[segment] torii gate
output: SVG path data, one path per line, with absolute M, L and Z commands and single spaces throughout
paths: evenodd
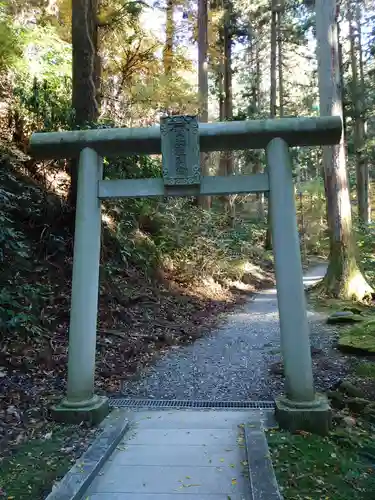
M 325 397 L 315 393 L 313 379 L 309 335 L 297 225 L 291 163 L 289 147 L 300 146 L 333 145 L 339 143 L 342 132 L 341 117 L 307 117 L 225 122 L 207 124 L 198 122 L 195 116 L 173 116 L 162 119 L 161 125 L 144 128 L 117 128 L 32 134 L 30 143 L 31 151 L 37 158 L 59 159 L 79 157 L 78 185 L 76 215 L 69 340 L 67 397 L 52 410 L 56 419 L 74 421 L 89 420 L 93 422 L 101 420 L 108 411 L 108 399 L 94 394 L 94 390 L 101 223 L 101 200 L 127 197 L 184 196 L 269 192 L 272 222 L 272 231 L 280 324 L 281 343 L 285 375 L 285 395 L 276 397 L 276 416 L 281 426 L 290 429 L 303 429 L 326 433 L 330 424 L 330 407 Z M 201 177 L 199 153 L 222 150 L 258 149 L 265 148 L 268 168 L 263 174 Z M 157 154 L 162 153 L 163 178 L 116 180 L 102 180 L 103 157 L 136 154 Z

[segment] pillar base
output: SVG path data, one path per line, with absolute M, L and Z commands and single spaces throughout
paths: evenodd
M 326 396 L 321 394 L 315 394 L 315 401 L 297 402 L 291 401 L 284 396 L 280 396 L 275 399 L 276 404 L 275 417 L 280 427 L 291 432 L 295 432 L 299 430 L 307 431 L 315 434 L 326 435 L 330 431 L 332 420 L 332 412 Z
M 58 405 L 52 407 L 51 411 L 52 417 L 55 421 L 73 424 L 78 424 L 84 421 L 92 425 L 95 425 L 101 422 L 109 413 L 109 407 L 108 398 L 101 396 L 95 396 L 91 400 L 82 402 L 82 404 L 76 403 L 72 403 L 65 399 Z

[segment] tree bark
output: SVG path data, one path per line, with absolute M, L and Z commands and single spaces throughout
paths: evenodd
M 99 114 L 99 82 L 100 78 L 99 74 L 100 68 L 98 49 L 98 29 L 97 18 L 98 0 L 72 0 L 72 104 L 75 114 L 75 125 L 82 128 L 85 124 L 97 121 Z M 77 171 L 78 165 L 77 161 L 72 161 L 70 165 L 70 173 L 71 181 L 68 196 L 68 200 L 71 206 L 75 209 L 77 192 Z
M 219 102 L 219 119 L 222 123 L 225 119 L 225 109 L 224 102 L 225 104 L 224 85 L 224 54 L 222 54 L 222 58 L 221 56 L 218 67 L 218 80 Z M 219 167 L 218 171 L 219 175 L 227 175 L 227 160 L 226 156 L 224 152 L 220 152 L 219 159 Z M 220 38 L 220 46 L 224 47 L 224 40 L 224 36 Z M 226 201 L 224 196 L 219 198 L 223 200 Z M 223 47 L 223 52 L 225 51 Z
M 271 31 L 270 35 L 271 39 L 270 54 L 270 118 L 275 118 L 277 113 L 277 18 L 279 7 L 277 0 L 272 0 L 271 21 Z M 271 250 L 272 248 L 271 223 L 272 225 L 271 216 L 270 197 L 268 197 L 267 228 L 265 242 L 265 250 Z
M 252 113 L 256 115 L 260 112 L 260 95 L 261 73 L 260 55 L 259 44 L 259 40 L 255 40 L 251 39 L 249 48 L 250 54 L 251 69 L 253 73 L 251 94 L 252 100 Z M 265 217 L 264 197 L 264 193 L 256 193 L 257 214 L 260 221 L 264 221 Z M 261 158 L 259 152 L 255 151 L 253 153 L 254 160 L 253 173 L 258 173 L 262 172 Z M 251 32 L 254 37 L 254 29 Z
M 174 11 L 173 7 L 173 0 L 167 0 L 166 11 L 166 37 L 163 55 L 164 73 L 168 78 L 172 72 L 173 56 L 174 22 L 173 15 Z
M 280 8 L 277 13 L 277 39 L 278 61 L 278 72 L 279 94 L 279 116 L 282 117 L 284 116 L 284 97 L 283 74 L 283 56 L 282 33 L 282 11 Z
M 225 102 L 224 91 L 224 66 L 223 62 L 221 62 L 219 70 L 218 78 L 219 98 L 219 119 L 220 121 L 224 121 L 225 117 L 224 100 Z
M 367 161 L 363 153 L 364 141 L 363 96 L 364 88 L 361 74 L 358 74 L 358 55 L 360 60 L 362 59 L 361 52 L 362 52 L 360 31 L 361 29 L 359 22 L 355 30 L 354 21 L 354 17 L 359 17 L 353 12 L 359 8 L 358 2 L 348 1 L 347 18 L 349 26 L 350 51 L 352 78 L 352 101 L 354 124 L 354 145 L 356 164 L 356 176 L 357 198 L 358 216 L 361 223 L 367 225 L 370 219 L 369 208 L 369 174 Z
M 321 286 L 324 292 L 335 297 L 341 297 L 347 299 L 357 299 L 361 300 L 373 292 L 360 271 L 356 259 L 352 224 L 344 141 L 343 134 L 340 143 L 334 146 L 324 146 L 323 151 L 323 158 L 327 199 L 330 246 L 330 253 L 328 269 Z M 339 67 L 337 18 L 337 11 L 336 0 L 315 0 L 319 79 L 320 109 L 321 116 L 343 115 L 341 92 L 341 81 Z
M 78 126 L 97 120 L 99 113 L 97 89 L 98 89 L 98 48 L 97 43 L 98 39 L 97 10 L 98 4 L 97 0 L 72 0 L 72 77 L 73 81 L 72 98 L 72 102 L 75 113 L 75 121 Z
M 232 120 L 233 116 L 232 75 L 232 43 L 233 39 L 232 32 L 232 5 L 231 0 L 226 0 L 224 4 L 224 15 L 222 35 L 223 49 L 223 95 L 222 110 L 224 120 Z M 234 171 L 234 164 L 233 153 L 229 151 L 223 151 L 220 156 L 220 162 L 219 167 L 220 175 L 233 175 Z M 223 198 L 226 210 L 229 215 L 232 225 L 235 219 L 235 196 L 224 196 Z
M 219 102 L 219 120 L 224 122 L 225 118 L 225 105 L 224 82 L 224 54 L 219 63 L 218 76 L 218 80 Z M 219 159 L 219 164 L 218 173 L 223 176 L 227 174 L 227 165 L 226 156 L 224 152 L 220 152 Z M 220 197 L 225 201 L 225 197 Z
M 345 86 L 344 85 L 344 66 L 343 47 L 341 41 L 341 31 L 339 22 L 337 24 L 338 49 L 340 81 L 341 95 L 343 115 L 343 119 L 344 137 L 348 136 L 347 135 L 347 128 L 346 105 L 344 91 Z
M 200 114 L 199 118 L 201 122 L 208 123 L 208 63 L 207 59 L 208 49 L 208 5 L 207 0 L 198 0 L 198 86 L 200 101 Z M 201 153 L 200 158 L 202 175 L 207 176 L 209 175 L 208 161 L 208 153 Z M 200 196 L 198 199 L 199 206 L 204 209 L 210 209 L 211 203 L 211 196 Z
M 365 82 L 364 73 L 363 50 L 362 39 L 361 16 L 362 10 L 361 3 L 358 1 L 356 11 L 356 22 L 358 33 L 358 43 L 359 65 L 360 93 L 361 98 L 360 103 L 359 132 L 363 146 L 366 140 L 365 121 L 365 116 L 366 112 L 365 105 Z M 363 217 L 367 220 L 367 224 L 371 222 L 371 204 L 370 189 L 369 166 L 368 159 L 362 149 L 360 159 L 361 161 L 365 186 L 365 202 L 363 210 Z M 365 210 L 368 213 L 365 215 Z
M 273 7 L 271 13 L 271 44 L 270 48 L 271 52 L 270 67 L 270 117 L 275 118 L 277 114 L 277 10 Z

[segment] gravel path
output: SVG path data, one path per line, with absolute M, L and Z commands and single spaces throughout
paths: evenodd
M 194 344 L 177 348 L 169 352 L 148 369 L 137 380 L 125 381 L 122 392 L 128 397 L 168 399 L 223 400 L 227 401 L 240 400 L 267 400 L 283 390 L 283 376 L 275 373 L 277 366 L 281 359 L 280 350 L 280 338 L 276 289 L 270 289 L 258 294 L 239 309 L 228 316 L 223 324 L 209 335 L 197 340 Z M 345 371 L 345 358 L 332 347 L 333 341 L 332 328 L 328 329 L 321 314 L 309 312 L 315 378 L 317 390 L 326 389 L 339 380 Z M 325 274 L 325 265 L 319 265 L 307 272 L 304 281 L 306 286 L 311 285 Z

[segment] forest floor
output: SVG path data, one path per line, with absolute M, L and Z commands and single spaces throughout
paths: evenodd
M 65 322 L 60 321 L 57 331 L 26 339 L 14 337 L 2 344 L 0 356 L 0 473 L 0 496 L 17 500 L 43 500 L 54 482 L 63 476 L 75 460 L 86 450 L 97 431 L 84 425 L 74 426 L 64 426 L 51 422 L 49 415 L 50 407 L 64 396 L 66 381 L 68 316 Z M 272 272 L 265 268 L 263 277 L 252 283 L 243 284 L 243 289 L 227 289 L 216 284 L 187 287 L 170 280 L 142 282 L 134 275 L 132 286 L 135 299 L 127 308 L 116 305 L 115 309 L 126 317 L 124 321 L 118 321 L 105 304 L 107 297 L 103 294 L 101 298 L 99 335 L 97 347 L 96 387 L 98 393 L 113 395 L 119 392 L 124 381 L 136 377 L 144 367 L 152 363 L 167 351 L 192 342 L 204 335 L 222 319 L 222 315 L 229 312 L 242 303 L 257 289 L 268 286 L 273 282 Z M 59 294 L 70 293 L 65 283 Z
M 374 499 L 375 475 L 375 457 L 374 424 L 363 418 L 347 414 L 345 418 L 346 424 L 336 424 L 328 436 L 322 437 L 301 431 L 294 434 L 283 431 L 268 431 L 267 436 L 274 468 L 281 492 L 285 500 L 370 500 Z

